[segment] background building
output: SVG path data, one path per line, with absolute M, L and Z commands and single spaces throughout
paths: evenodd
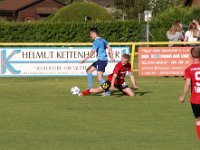
M 43 19 L 47 17 L 56 11 L 56 10 L 65 6 L 66 5 L 56 0 L 6 0 L 0 3 L 0 17 L 10 21 L 19 21 L 30 22 L 35 20 L 39 20 Z
M 184 7 L 185 6 L 200 6 L 200 0 L 183 0 Z

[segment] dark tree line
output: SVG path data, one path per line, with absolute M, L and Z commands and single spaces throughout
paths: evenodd
M 113 0 L 113 4 L 115 8 L 119 10 L 124 14 L 126 15 L 126 19 L 130 19 L 137 18 L 139 13 L 143 13 L 145 9 L 146 10 L 153 10 L 154 14 L 156 14 L 171 6 L 179 5 L 180 3 L 181 2 L 186 5 L 190 5 L 191 4 L 193 0 Z M 91 0 L 58 0 L 66 4 L 70 4 L 74 2 L 89 1 Z M 0 0 L 0 1 L 4 1 L 5 0 Z M 98 0 L 100 1 L 102 0 Z
M 119 9 L 120 9 L 126 14 L 126 18 L 129 19 L 135 18 L 139 15 L 137 14 L 140 13 L 144 12 L 144 10 L 148 9 L 148 1 L 150 0 L 114 0 L 114 6 Z
M 169 7 L 180 5 L 182 0 L 114 0 L 114 4 L 115 8 L 121 9 L 127 15 L 127 19 L 137 18 L 139 13 L 143 13 L 146 10 L 152 10 L 154 14 L 156 14 L 160 12 Z

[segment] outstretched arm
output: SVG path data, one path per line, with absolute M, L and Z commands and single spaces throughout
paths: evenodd
M 134 88 L 138 89 L 138 87 L 134 76 L 132 72 L 129 73 L 129 74 L 131 82 Z
M 113 77 L 112 77 L 110 90 L 114 90 L 114 86 L 115 80 L 117 76 L 117 74 L 113 74 Z
M 191 84 L 191 79 L 187 78 L 185 81 L 184 89 L 183 92 L 182 97 L 181 95 L 179 99 L 181 103 L 184 103 L 185 99 L 186 96 L 190 88 Z
M 111 46 L 108 45 L 107 47 L 109 52 L 109 56 L 112 62 L 114 62 L 115 61 L 113 57 L 113 51 L 111 47 Z
M 82 63 L 83 63 L 94 55 L 96 51 L 94 50 L 92 50 L 86 58 L 85 58 L 81 61 L 79 62 Z

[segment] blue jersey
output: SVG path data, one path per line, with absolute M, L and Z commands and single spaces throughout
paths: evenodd
M 106 40 L 99 37 L 98 38 L 97 37 L 93 43 L 93 45 L 92 49 L 96 51 L 98 59 L 101 60 L 107 60 L 108 58 L 107 59 L 107 54 L 106 49 L 109 44 Z

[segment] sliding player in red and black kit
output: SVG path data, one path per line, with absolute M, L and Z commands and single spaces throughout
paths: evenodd
M 96 88 L 92 88 L 87 90 L 80 93 L 79 96 L 85 96 L 91 94 L 103 92 L 103 91 L 114 90 L 114 88 L 117 88 L 125 94 L 129 96 L 134 96 L 134 92 L 129 88 L 124 79 L 128 71 L 129 73 L 130 79 L 134 88 L 138 88 L 136 84 L 135 78 L 134 77 L 132 73 L 131 66 L 130 62 L 129 64 L 130 57 L 131 56 L 127 54 L 123 54 L 122 57 L 121 62 L 117 63 L 113 71 L 113 74 L 111 74 L 108 76 L 108 80 L 102 84 L 102 85 Z
M 187 93 L 190 89 L 191 86 L 191 95 L 190 100 L 193 112 L 196 119 L 196 131 L 199 139 L 200 141 L 200 48 L 192 48 L 191 52 L 193 63 L 192 65 L 187 68 L 186 68 L 185 72 L 185 76 L 184 77 L 185 81 L 184 90 L 182 96 L 179 97 L 181 103 L 183 103 L 187 94 Z

